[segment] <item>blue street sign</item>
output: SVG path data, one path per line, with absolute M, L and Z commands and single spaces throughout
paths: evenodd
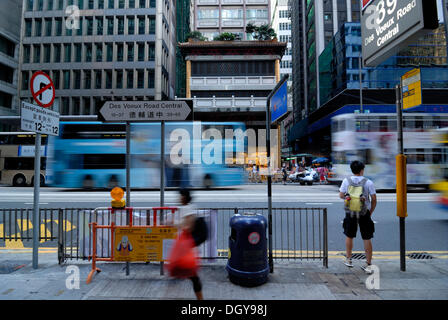
M 287 113 L 288 109 L 287 102 L 287 81 L 285 81 L 275 93 L 271 98 L 270 101 L 271 122 L 273 123 L 275 122 Z

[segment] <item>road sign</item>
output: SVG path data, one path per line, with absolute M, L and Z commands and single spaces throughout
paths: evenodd
M 277 122 L 282 119 L 286 115 L 288 111 L 287 98 L 287 81 L 285 81 L 274 94 L 271 98 L 270 100 L 271 116 L 271 123 L 273 123 Z
M 364 66 L 377 66 L 392 55 L 397 53 L 411 42 L 429 31 L 438 27 L 437 5 L 435 0 L 372 0 L 371 2 L 363 1 L 364 9 L 361 14 L 362 50 L 362 57 L 364 62 Z
M 39 72 L 34 73 L 31 79 L 30 83 L 30 87 L 31 93 L 36 103 L 40 106 L 46 108 L 50 107 L 53 103 L 55 98 L 55 88 L 53 83 L 50 77 L 42 71 L 37 71 Z
M 420 69 L 416 68 L 404 74 L 401 79 L 402 83 L 402 106 L 403 110 L 405 110 L 422 104 L 421 81 L 421 76 Z
M 179 121 L 192 120 L 193 114 L 192 100 L 175 100 L 173 101 L 107 101 L 100 110 L 99 116 L 104 118 L 104 121 L 123 122 L 142 122 Z
M 57 136 L 59 133 L 59 113 L 22 101 L 21 112 L 21 130 Z

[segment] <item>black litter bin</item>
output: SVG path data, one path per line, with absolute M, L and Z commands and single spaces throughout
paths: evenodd
M 230 220 L 231 234 L 229 238 L 229 256 L 226 268 L 231 282 L 243 286 L 255 286 L 263 284 L 268 280 L 269 268 L 268 264 L 266 231 L 267 221 L 265 217 L 259 214 L 247 213 L 234 215 Z

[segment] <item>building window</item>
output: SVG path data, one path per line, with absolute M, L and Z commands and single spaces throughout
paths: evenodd
M 117 44 L 117 61 L 121 62 L 122 60 L 123 62 L 123 44 Z
M 41 50 L 40 45 L 34 45 L 33 48 L 34 53 L 34 57 L 33 62 L 36 63 L 40 63 L 40 56 Z
M 62 19 L 60 18 L 55 18 L 56 29 L 55 32 L 56 36 L 61 36 L 62 34 Z
M 52 79 L 55 87 L 55 90 L 59 90 L 60 88 L 60 72 L 58 71 L 53 71 L 53 75 Z
M 145 53 L 145 44 L 143 43 L 139 43 L 138 46 L 138 61 L 144 61 Z
M 129 0 L 129 8 L 135 8 L 135 0 Z
M 71 44 L 65 44 L 64 47 L 64 62 L 71 62 Z
M 122 89 L 123 87 L 123 71 L 119 70 L 117 71 L 116 72 L 116 88 L 118 89 Z
M 155 8 L 156 6 L 156 0 L 149 0 L 150 4 L 150 8 Z
M 246 12 L 246 19 L 268 19 L 268 10 L 266 9 L 248 9 Z
M 74 89 L 80 89 L 81 87 L 81 71 L 79 70 L 75 70 L 74 73 Z
M 118 0 L 118 8 L 120 9 L 124 9 L 124 0 Z
M 199 9 L 198 12 L 198 18 L 199 20 L 204 19 L 219 19 L 219 10 L 217 9 Z M 223 11 L 225 11 L 224 9 Z
M 52 34 L 52 20 L 51 18 L 49 19 L 45 19 L 45 27 L 46 31 L 45 36 L 51 36 Z
M 72 104 L 73 108 L 72 113 L 74 115 L 79 115 L 80 113 L 80 99 L 78 98 L 73 98 L 72 100 Z
M 93 18 L 89 17 L 86 18 L 87 26 L 87 35 L 89 36 L 93 35 Z
M 92 85 L 91 78 L 91 71 L 89 70 L 85 71 L 83 71 L 84 73 L 84 89 L 91 89 L 91 83 Z
M 137 86 L 139 89 L 143 89 L 144 87 L 144 70 L 139 70 L 137 74 L 137 78 L 138 82 L 137 81 Z
M 31 37 L 32 35 L 32 20 L 30 19 L 26 19 L 25 22 L 25 36 L 27 37 Z
M 88 98 L 83 98 L 84 111 L 83 114 L 85 115 L 89 115 L 90 113 L 90 97 L 86 97 Z
M 40 19 L 35 19 L 35 35 L 36 37 L 40 37 L 42 34 L 42 20 Z
M 108 62 L 112 62 L 113 60 L 113 45 L 112 43 L 108 43 L 107 45 L 106 43 L 106 61 Z
M 63 10 L 63 0 L 57 0 L 58 2 L 58 10 Z
M 60 106 L 61 114 L 66 115 L 70 114 L 69 113 L 69 98 L 65 97 L 64 96 L 61 100 L 62 106 Z
M 0 92 L 0 106 L 10 109 L 12 108 L 12 95 L 8 94 L 4 92 Z
M 23 73 L 22 71 L 22 90 L 28 90 L 30 89 L 29 85 L 30 86 L 29 82 L 30 78 L 29 77 L 29 73 L 28 71 L 24 71 Z
M 32 11 L 34 8 L 34 0 L 26 0 L 26 10 L 28 11 Z
M 97 25 L 97 35 L 103 35 L 103 18 L 101 17 L 96 17 Z
M 100 9 L 104 9 L 104 0 L 98 0 L 98 8 Z
M 67 71 L 63 71 L 63 89 L 70 89 L 70 71 L 66 70 Z
M 54 44 L 54 62 L 56 63 L 60 63 L 61 61 L 61 45 L 56 44 L 55 46 Z
M 92 45 L 90 44 L 86 44 L 85 46 L 86 50 L 85 61 L 88 62 L 92 62 Z
M 141 8 L 145 8 L 146 6 L 146 0 L 139 0 L 139 7 Z
M 95 45 L 96 51 L 96 62 L 102 62 L 102 57 L 103 53 L 102 48 L 102 44 L 100 43 L 101 44 L 97 44 Z
M 88 0 L 88 9 L 94 9 L 94 0 Z
M 129 43 L 127 44 L 128 48 L 127 61 L 134 61 L 134 45 L 133 43 Z
M 133 70 L 128 70 L 127 73 L 127 87 L 128 89 L 132 89 L 133 87 L 134 78 L 133 80 L 134 75 Z
M 128 17 L 128 34 L 133 35 L 135 32 L 135 21 L 134 17 Z
M 148 74 L 148 88 L 154 88 L 155 84 L 154 85 L 155 79 L 154 70 L 150 70 Z
M 0 81 L 3 81 L 12 84 L 13 82 L 14 69 L 0 63 Z
M 116 0 L 108 0 L 108 4 L 109 4 L 108 8 L 110 9 L 114 9 L 114 1 Z
M 118 33 L 119 35 L 123 35 L 124 33 L 124 17 L 119 17 L 117 18 L 118 22 Z
M 23 63 L 30 63 L 30 46 L 28 45 L 24 45 L 23 48 L 24 52 L 23 50 Z
M 243 19 L 243 10 L 241 9 L 223 9 L 222 12 L 222 19 L 223 21 L 228 20 L 236 20 Z M 247 11 L 249 11 L 248 9 Z
M 83 34 L 83 22 L 82 22 L 83 20 L 80 16 L 79 19 L 79 28 L 77 30 L 77 34 L 78 36 L 82 36 Z
M 107 70 L 105 71 L 106 77 L 106 89 L 111 89 L 112 87 L 112 72 L 111 70 Z
M 102 77 L 101 70 L 96 70 L 95 73 L 95 89 L 101 89 L 102 81 Z
M 77 43 L 78 44 L 74 44 L 75 56 L 75 62 L 81 62 L 82 60 L 82 49 L 81 44 Z
M 44 47 L 44 63 L 50 63 L 51 61 L 51 45 L 47 44 L 45 44 Z
M 155 34 L 155 18 L 149 18 L 149 34 Z
M 138 32 L 140 35 L 145 34 L 145 17 L 138 17 Z
M 114 33 L 114 18 L 112 17 L 108 17 L 106 18 L 107 22 L 107 34 L 109 35 L 113 35 Z
M 155 48 L 153 44 L 150 44 L 149 47 L 149 61 L 155 61 Z

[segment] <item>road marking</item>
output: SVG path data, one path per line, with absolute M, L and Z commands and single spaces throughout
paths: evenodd
M 23 203 L 26 205 L 34 205 L 34 203 Z M 39 203 L 39 205 L 47 205 L 50 203 Z
M 304 203 L 307 205 L 331 205 L 334 203 L 321 203 L 315 202 L 317 203 Z

